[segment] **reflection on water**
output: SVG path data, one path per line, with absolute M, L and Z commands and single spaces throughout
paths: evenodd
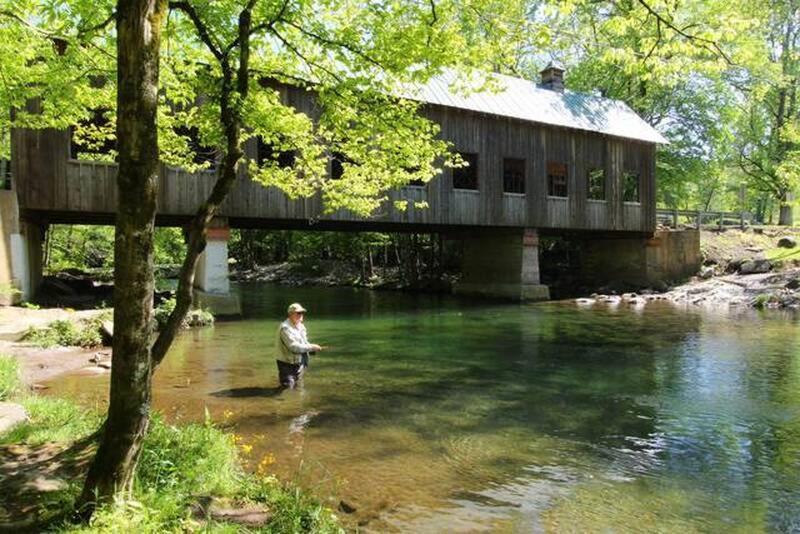
M 342 499 L 357 509 L 346 520 L 370 530 L 442 531 L 647 530 L 719 531 L 800 530 L 800 353 L 798 318 L 787 315 L 748 313 L 716 315 L 651 306 L 643 309 L 579 308 L 571 304 L 517 305 L 486 304 L 440 297 L 335 289 L 241 285 L 246 318 L 182 334 L 156 376 L 155 405 L 173 419 L 198 420 L 207 408 L 216 420 L 226 420 L 253 445 L 252 461 L 274 453 L 276 473 L 299 482 L 333 504 Z M 313 359 L 303 387 L 295 390 L 279 389 L 273 353 L 275 331 L 288 302 L 299 301 L 311 310 L 307 323 L 312 340 L 332 346 L 331 350 Z M 54 381 L 51 392 L 100 403 L 107 387 L 107 377 L 71 376 Z

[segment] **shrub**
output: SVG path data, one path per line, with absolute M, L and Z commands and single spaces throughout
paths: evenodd
M 194 327 L 209 326 L 214 323 L 214 316 L 210 311 L 202 309 L 196 309 L 189 312 L 184 319 L 181 328 L 187 328 Z M 165 325 L 170 315 L 176 306 L 175 298 L 171 298 L 164 301 L 154 309 L 154 317 L 159 329 Z
M 166 323 L 170 315 L 174 309 L 176 305 L 176 301 L 174 298 L 170 298 L 163 301 L 161 304 L 154 308 L 154 317 L 159 329 L 163 327 Z
M 22 339 L 35 345 L 45 348 L 56 346 L 70 346 L 93 347 L 102 345 L 101 326 L 107 315 L 81 321 L 77 324 L 68 320 L 58 320 L 54 321 L 44 328 L 29 328 Z

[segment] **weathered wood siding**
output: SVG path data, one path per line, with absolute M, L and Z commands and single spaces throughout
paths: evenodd
M 425 115 L 440 124 L 442 137 L 451 142 L 456 151 L 477 153 L 478 190 L 453 190 L 451 169 L 447 169 L 423 187 L 406 187 L 389 193 L 389 201 L 370 219 L 382 223 L 406 224 L 523 227 L 609 231 L 652 232 L 655 227 L 655 145 L 448 108 L 429 106 L 422 110 Z M 69 159 L 69 134 L 64 131 L 49 130 L 37 131 L 15 130 L 12 135 L 13 167 L 22 208 L 37 211 L 111 213 L 116 210 L 116 165 Z M 292 200 L 275 188 L 265 188 L 249 180 L 243 164 L 237 185 L 222 207 L 222 215 L 240 219 L 361 221 L 346 211 L 323 216 L 321 196 Z M 215 174 L 209 171 L 194 174 L 163 165 L 160 180 L 158 213 L 174 216 L 191 216 L 211 190 Z M 525 194 L 515 194 L 503 192 L 503 158 L 525 159 Z M 567 168 L 568 198 L 547 197 L 547 162 L 562 164 Z M 319 114 L 308 92 L 283 87 L 282 94 L 287 102 L 313 117 Z M 640 174 L 640 203 L 623 203 L 623 174 L 626 170 Z M 605 200 L 588 200 L 588 171 L 596 168 L 605 170 Z M 256 143 L 252 140 L 245 148 L 247 157 L 256 158 Z M 409 208 L 402 212 L 394 208 L 394 201 L 409 201 Z M 427 202 L 428 209 L 413 208 L 414 202 Z

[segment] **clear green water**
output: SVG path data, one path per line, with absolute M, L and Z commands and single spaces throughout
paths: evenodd
M 335 506 L 341 498 L 358 510 L 344 515 L 347 526 L 373 531 L 446 532 L 616 531 L 799 532 L 800 524 L 800 321 L 797 316 L 746 312 L 722 314 L 651 305 L 642 310 L 556 303 L 518 306 L 360 290 L 241 285 L 246 318 L 182 334 L 156 376 L 156 407 L 173 419 L 202 419 L 206 408 L 215 420 L 232 427 L 253 450 L 248 455 L 253 469 L 266 454 L 276 457 L 268 471 L 295 480 Z M 300 301 L 312 311 L 306 320 L 312 340 L 333 347 L 314 359 L 301 390 L 279 391 L 273 353 L 275 330 L 290 301 Z M 73 375 L 54 380 L 50 393 L 76 397 L 87 403 L 104 403 L 108 377 Z

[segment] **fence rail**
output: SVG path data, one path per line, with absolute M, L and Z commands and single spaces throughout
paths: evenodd
M 726 226 L 737 226 L 743 229 L 748 225 L 752 224 L 753 220 L 752 214 L 748 212 L 735 212 L 688 210 L 665 209 L 656 209 L 657 222 L 662 224 L 666 223 L 673 228 L 677 228 L 682 218 L 689 224 L 699 228 L 711 221 L 712 225 L 721 229 Z

